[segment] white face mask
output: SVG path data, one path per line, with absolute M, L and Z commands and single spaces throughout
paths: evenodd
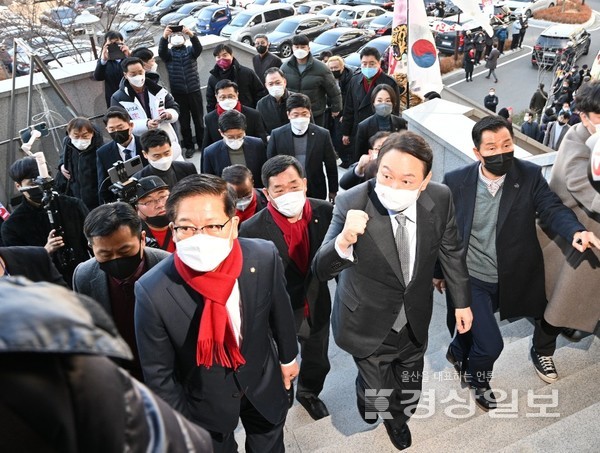
M 236 201 L 236 209 L 240 211 L 245 211 L 251 203 L 253 199 L 254 194 L 251 195 L 243 198 L 242 198 Z
M 231 110 L 235 108 L 238 102 L 238 100 L 230 99 L 228 99 L 223 101 L 219 101 L 219 105 L 223 110 L 227 111 Z
M 268 91 L 270 95 L 278 99 L 279 98 L 284 95 L 285 89 L 282 85 L 277 85 L 275 86 L 268 87 Z
M 181 35 L 177 34 L 179 35 L 175 35 L 171 36 L 171 40 L 170 41 L 173 46 L 180 46 L 184 44 L 185 42 L 185 37 Z
M 156 73 L 158 68 L 158 63 L 154 62 L 156 63 L 153 63 L 152 68 L 151 66 L 150 72 L 152 72 Z
M 244 142 L 244 138 L 238 139 L 234 139 L 224 138 L 224 141 L 227 146 L 233 150 L 238 150 L 242 147 Z
M 307 131 L 310 120 L 309 118 L 293 118 L 295 119 L 290 119 L 290 123 L 292 128 L 292 132 L 297 135 L 302 135 Z
M 89 147 L 91 143 L 91 139 L 85 140 L 87 139 L 71 139 L 71 143 L 72 143 L 74 147 L 81 151 L 85 150 Z
M 495 91 L 489 91 L 489 95 L 491 96 L 495 96 Z
M 278 197 L 273 200 L 273 204 L 277 211 L 286 217 L 290 218 L 298 216 L 302 211 L 304 207 L 306 201 L 306 197 L 304 191 L 297 191 L 289 192 Z
M 168 156 L 166 156 L 156 161 L 153 161 L 149 160 L 150 165 L 158 170 L 162 171 L 166 171 L 171 167 L 173 159 L 172 155 Z
M 208 235 L 210 234 L 197 234 L 190 237 L 176 242 L 176 250 L 179 257 L 187 266 L 199 272 L 208 272 L 214 270 L 225 260 L 232 250 L 232 245 L 229 238 L 224 238 Z
M 307 50 L 303 49 L 295 49 L 294 51 L 293 49 L 293 54 L 296 58 L 297 59 L 302 59 L 306 58 L 309 54 L 309 53 Z
M 145 80 L 145 75 L 136 75 L 138 76 L 129 77 L 128 80 L 132 86 L 139 88 L 143 86 L 144 86 Z
M 383 185 L 376 181 L 375 192 L 377 194 L 380 201 L 385 208 L 391 211 L 402 211 L 404 210 L 416 202 L 420 194 L 420 185 L 418 189 L 413 190 L 403 189 L 396 189 Z

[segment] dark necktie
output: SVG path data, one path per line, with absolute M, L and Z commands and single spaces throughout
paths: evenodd
M 405 215 L 401 213 L 395 217 L 398 223 L 395 240 L 399 256 L 402 273 L 405 289 L 409 282 L 410 258 L 410 243 L 406 223 L 407 219 Z M 407 321 L 404 305 L 403 304 L 397 317 L 392 327 L 394 331 L 399 332 L 406 325 Z
M 124 149 L 125 159 L 126 160 L 128 160 L 132 158 L 132 151 L 130 149 L 126 148 Z

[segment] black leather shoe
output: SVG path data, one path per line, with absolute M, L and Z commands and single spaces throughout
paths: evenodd
M 589 335 L 591 335 L 589 333 L 579 330 L 568 328 L 563 328 L 561 333 L 564 337 L 570 341 L 574 342 L 578 342 Z
M 195 152 L 195 149 L 193 148 L 185 149 L 184 147 L 184 157 L 190 159 L 188 158 L 192 158 Z
M 374 416 L 373 418 L 366 418 L 365 414 L 366 410 L 364 400 L 358 397 L 359 392 L 364 395 L 364 388 L 360 385 L 359 381 L 359 377 L 357 377 L 355 383 L 356 387 L 357 399 L 357 408 L 360 415 L 364 422 L 368 424 L 375 424 L 378 420 L 378 416 Z
M 489 386 L 484 387 L 473 387 L 475 394 L 475 402 L 482 410 L 486 411 L 493 410 L 497 408 L 496 398 L 493 392 Z
M 469 385 L 470 381 L 468 374 L 465 369 L 465 367 L 462 361 L 457 360 L 452 351 L 451 346 L 447 350 L 446 358 L 450 364 L 452 364 L 455 370 L 458 374 L 462 383 Z
M 330 415 L 327 408 L 323 402 L 317 396 L 313 395 L 297 395 L 296 398 L 299 403 L 303 406 L 311 417 L 315 420 L 321 419 Z
M 389 437 L 393 445 L 399 450 L 403 450 L 410 447 L 412 443 L 412 437 L 408 425 L 405 423 L 398 427 L 394 427 L 390 421 L 384 419 L 384 424 L 387 431 Z

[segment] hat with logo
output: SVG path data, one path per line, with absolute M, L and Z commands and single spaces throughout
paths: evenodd
M 169 189 L 168 185 L 158 176 L 149 176 L 141 178 L 138 182 L 137 195 L 139 200 L 144 197 L 155 191 L 163 189 Z

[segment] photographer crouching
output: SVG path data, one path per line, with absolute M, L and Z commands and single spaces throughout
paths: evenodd
M 9 218 L 2 224 L 1 231 L 2 242 L 6 246 L 42 246 L 47 250 L 66 282 L 71 286 L 73 273 L 76 265 L 90 258 L 87 246 L 87 241 L 83 233 L 83 226 L 88 210 L 81 200 L 52 192 L 50 187 L 45 187 L 39 177 L 38 165 L 34 157 L 25 157 L 13 163 L 9 169 L 9 176 L 15 183 L 16 187 L 23 195 L 23 200 L 14 210 Z

